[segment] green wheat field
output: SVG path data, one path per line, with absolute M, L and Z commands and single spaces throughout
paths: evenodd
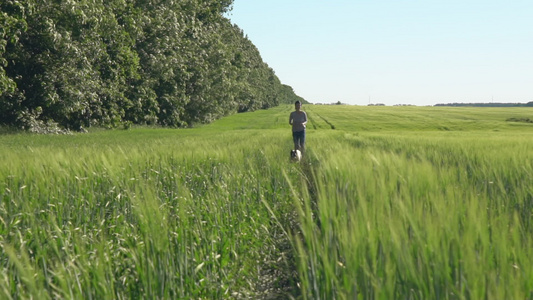
M 209 125 L 190 129 L 133 128 L 129 130 L 96 130 L 83 134 L 60 135 L 0 134 L 0 299 L 533 299 L 533 108 L 374 107 L 304 105 L 309 118 L 306 155 L 299 164 L 288 161 L 292 142 L 288 119 L 292 106 L 285 106 L 230 116 Z

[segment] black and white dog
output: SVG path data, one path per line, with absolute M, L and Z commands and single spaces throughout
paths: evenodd
M 302 157 L 301 152 L 300 150 L 291 150 L 290 155 L 291 161 L 298 162 L 300 161 Z

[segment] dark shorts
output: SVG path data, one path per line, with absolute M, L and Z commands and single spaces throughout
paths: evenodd
M 304 148 L 305 144 L 305 136 L 306 138 L 305 130 L 301 131 L 293 132 L 293 138 L 295 149 L 297 149 Z

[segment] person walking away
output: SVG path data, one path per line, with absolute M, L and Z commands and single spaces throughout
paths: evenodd
M 306 132 L 307 116 L 306 112 L 301 110 L 303 104 L 299 101 L 295 101 L 295 111 L 291 112 L 289 120 L 289 124 L 292 125 L 292 132 L 294 144 L 294 150 L 300 150 L 303 156 L 305 149 L 305 142 Z

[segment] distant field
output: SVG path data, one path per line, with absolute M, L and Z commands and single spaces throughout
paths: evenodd
M 531 299 L 533 295 L 533 150 L 533 108 L 372 107 L 304 105 L 309 117 L 306 158 L 300 164 L 288 163 L 288 152 L 292 146 L 288 117 L 292 106 L 234 115 L 195 129 L 168 129 L 94 130 L 87 134 L 57 135 L 0 134 L 0 249 L 0 298 L 37 299 L 73 298 L 78 299 L 162 298 L 167 299 L 301 298 L 306 299 Z

